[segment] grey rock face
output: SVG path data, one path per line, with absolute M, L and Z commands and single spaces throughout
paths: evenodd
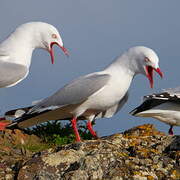
M 133 128 L 121 134 L 116 134 L 96 140 L 92 140 L 71 144 L 42 152 L 42 153 L 37 154 L 24 163 L 17 174 L 17 179 L 22 180 L 47 180 L 66 179 L 70 180 L 103 179 L 122 180 L 126 179 L 139 180 L 168 179 L 180 179 L 180 136 L 168 136 L 156 130 L 153 125 L 148 124 Z

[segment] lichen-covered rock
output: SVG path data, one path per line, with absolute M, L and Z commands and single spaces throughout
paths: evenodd
M 22 167 L 23 163 L 27 161 L 30 157 L 31 158 L 34 153 L 35 152 L 43 149 L 45 145 L 43 144 L 37 136 L 33 135 L 29 135 L 17 129 L 15 130 L 8 130 L 8 129 L 3 132 L 1 132 L 0 137 L 0 180 L 9 180 L 14 179 L 17 175 L 19 168 Z
M 22 165 L 15 177 L 19 180 L 32 180 L 37 179 L 44 180 L 67 179 L 76 180 L 95 179 L 130 180 L 142 180 L 165 179 L 180 179 L 180 136 L 168 136 L 156 130 L 153 125 L 148 124 L 133 128 L 121 134 L 116 134 L 96 140 L 91 140 L 67 145 L 52 149 L 46 150 L 36 154 Z

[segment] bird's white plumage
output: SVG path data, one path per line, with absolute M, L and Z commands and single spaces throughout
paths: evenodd
M 58 43 L 63 47 L 63 43 L 61 38 L 56 28 L 53 26 L 49 24 L 41 22 L 31 22 L 19 26 L 15 31 L 8 36 L 8 38 L 3 41 L 0 45 L 0 87 L 9 87 L 14 85 L 21 81 L 28 75 L 31 62 L 32 53 L 35 48 L 41 48 L 45 49 L 49 51 L 49 47 L 48 47 L 52 40 L 52 35 L 53 33 L 57 34 L 58 38 Z M 53 41 L 57 41 L 55 40 L 53 39 Z
M 116 59 L 107 67 L 102 71 L 93 73 L 76 79 L 65 86 L 58 91 L 53 95 L 37 104 L 28 112 L 24 116 L 25 120 L 20 119 L 19 126 L 24 127 L 38 123 L 50 120 L 65 119 L 69 119 L 73 117 L 84 117 L 84 118 L 92 121 L 94 118 L 107 117 L 111 117 L 120 110 L 128 98 L 128 90 L 130 86 L 131 82 L 135 75 L 140 73 L 146 75 L 145 71 L 144 66 L 152 64 L 152 68 L 159 67 L 158 62 L 158 58 L 155 52 L 148 48 L 139 46 L 137 47 L 131 48 L 121 56 Z M 147 57 L 153 61 L 151 62 L 145 62 L 143 58 Z M 56 107 L 51 111 L 49 111 L 51 107 Z M 89 88 L 92 91 L 88 91 Z M 27 114 L 28 118 L 25 118 Z M 88 83 L 86 82 L 88 79 Z
M 159 120 L 167 124 L 175 126 L 180 126 L 180 104 L 169 102 L 168 101 L 164 103 L 156 106 L 150 109 L 137 113 L 135 116 L 144 117 L 151 117 Z

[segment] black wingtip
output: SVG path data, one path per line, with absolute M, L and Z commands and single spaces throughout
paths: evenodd
M 134 109 L 128 113 L 131 114 L 133 116 L 135 116 L 137 113 L 137 108 Z
M 12 118 L 17 118 L 21 117 L 26 113 L 33 107 L 31 106 L 28 107 L 15 109 L 8 111 L 5 113 L 5 116 L 14 117 Z
M 18 124 L 17 122 L 13 122 L 11 123 L 5 128 L 10 129 L 19 129 Z

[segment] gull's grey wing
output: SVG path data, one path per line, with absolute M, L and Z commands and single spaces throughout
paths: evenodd
M 129 96 L 129 95 L 128 91 L 124 96 L 120 101 L 118 101 L 120 102 L 115 105 L 111 107 L 105 111 L 98 114 L 95 118 L 95 119 L 102 118 L 104 117 L 109 118 L 116 114 L 123 106 L 127 101 Z
M 80 103 L 84 101 L 90 96 L 99 90 L 106 85 L 106 84 L 110 78 L 110 75 L 106 74 L 90 74 L 92 75 L 83 76 L 73 81 L 66 85 L 51 96 L 43 100 L 39 103 L 38 103 L 31 109 L 29 113 L 37 112 L 38 110 L 43 109 L 47 110 L 48 106 L 51 110 L 54 106 L 56 110 L 56 108 L 59 107 L 71 104 L 75 104 Z
M 3 87 L 7 87 L 11 86 L 15 84 L 24 78 L 28 72 L 28 70 L 25 66 L 18 64 L 8 62 L 0 61 L 0 88 Z

